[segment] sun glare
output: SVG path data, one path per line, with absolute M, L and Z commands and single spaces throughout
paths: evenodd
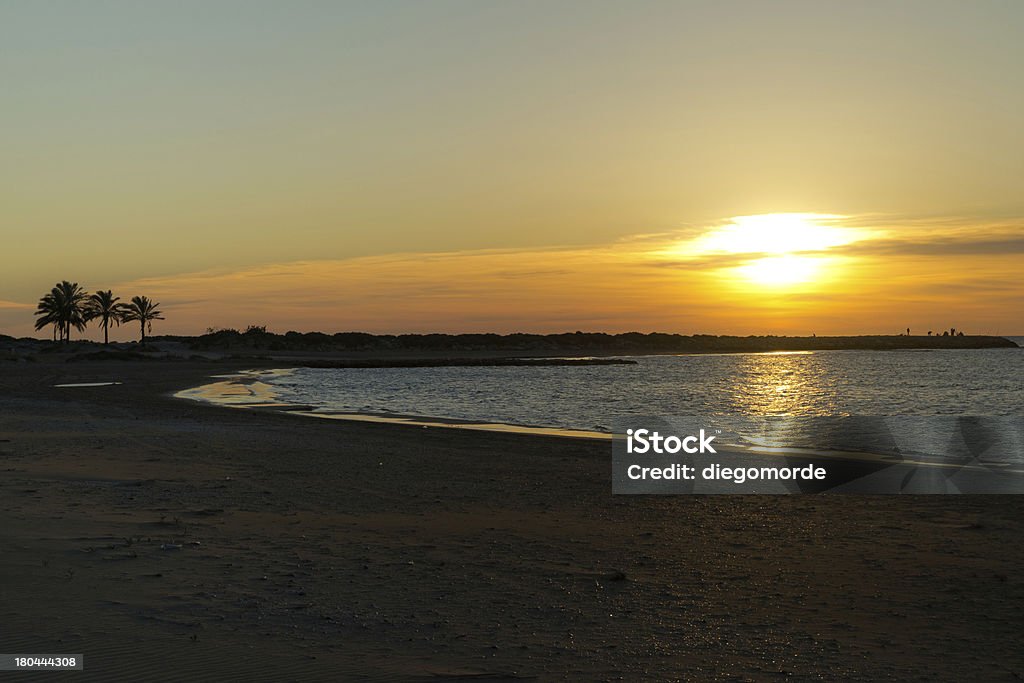
M 704 234 L 676 244 L 656 255 L 661 257 L 709 262 L 724 258 L 726 264 L 718 267 L 731 273 L 737 283 L 751 283 L 757 286 L 775 289 L 811 286 L 821 283 L 831 275 L 830 268 L 837 261 L 834 249 L 871 237 L 866 231 L 838 225 L 845 217 L 840 215 L 811 213 L 776 213 L 759 215 L 738 216 Z
M 798 285 L 814 281 L 820 277 L 824 264 L 824 258 L 809 256 L 785 255 L 758 259 L 737 268 L 736 273 L 748 281 L 761 285 L 773 287 Z
M 827 214 L 798 213 L 781 213 L 733 217 L 729 223 L 696 240 L 691 247 L 703 253 L 717 253 L 740 254 L 746 253 L 787 254 L 797 252 L 820 251 L 848 244 L 859 239 L 856 231 L 830 224 L 842 216 Z

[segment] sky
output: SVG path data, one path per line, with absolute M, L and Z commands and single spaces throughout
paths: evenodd
M 0 333 L 30 335 L 34 302 L 59 279 L 159 300 L 167 318 L 153 331 L 185 334 L 261 323 L 273 330 L 404 332 L 628 330 L 731 334 L 849 334 L 959 327 L 969 332 L 1024 333 L 1024 125 L 1024 4 L 1016 2 L 483 2 L 9 2 L 0 5 Z

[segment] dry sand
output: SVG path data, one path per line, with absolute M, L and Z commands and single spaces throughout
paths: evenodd
M 1 680 L 461 680 L 677 680 L 1019 680 L 1024 674 L 1024 535 L 1024 499 L 1013 497 L 613 497 L 610 493 L 610 445 L 582 440 L 310 419 L 292 415 L 204 406 L 168 396 L 213 374 L 242 369 L 230 363 L 148 362 L 64 363 L 59 356 L 34 363 L 3 362 L 0 374 L 0 651 L 85 653 L 85 671 L 65 674 L 0 674 Z M 54 388 L 54 383 L 121 381 L 117 386 Z

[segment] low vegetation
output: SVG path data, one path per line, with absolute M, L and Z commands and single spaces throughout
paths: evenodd
M 261 326 L 249 326 L 246 330 L 228 329 L 212 329 L 197 337 L 162 337 L 186 343 L 194 351 L 260 350 L 281 352 L 400 353 L 489 353 L 509 355 L 541 355 L 570 354 L 603 355 L 752 352 L 849 349 L 979 348 L 1014 347 L 1014 343 L 1001 337 L 979 336 L 871 336 L 819 337 L 685 335 L 635 332 L 619 334 L 579 332 L 559 334 L 425 334 L 379 335 L 357 332 L 327 334 L 318 332 L 274 334 Z

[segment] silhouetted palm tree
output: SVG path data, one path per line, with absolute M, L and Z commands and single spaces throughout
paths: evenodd
M 131 303 L 127 305 L 121 319 L 126 322 L 133 321 L 139 321 L 141 332 L 141 343 L 145 344 L 147 330 L 151 331 L 152 320 L 163 320 L 162 312 L 158 310 L 159 303 L 155 303 L 144 296 L 136 296 L 131 299 Z
M 43 296 L 38 303 L 36 311 L 34 315 L 38 316 L 35 322 L 35 328 L 37 331 L 42 329 L 48 325 L 53 325 L 53 341 L 57 340 L 58 332 L 60 332 L 61 339 L 63 339 L 63 328 L 60 318 L 60 304 L 52 291 Z
M 118 303 L 121 299 L 112 295 L 111 290 L 97 291 L 89 297 L 88 306 L 88 313 L 89 319 L 99 319 L 104 333 L 104 345 L 109 343 L 109 326 L 112 322 L 119 326 L 126 308 L 126 304 Z
M 35 314 L 40 317 L 36 322 L 36 330 L 40 329 L 52 323 L 55 327 L 55 339 L 58 334 L 63 341 L 70 341 L 70 331 L 72 327 L 80 331 L 84 330 L 89 319 L 87 303 L 87 293 L 76 283 L 62 281 L 53 287 L 50 293 L 41 298 Z

